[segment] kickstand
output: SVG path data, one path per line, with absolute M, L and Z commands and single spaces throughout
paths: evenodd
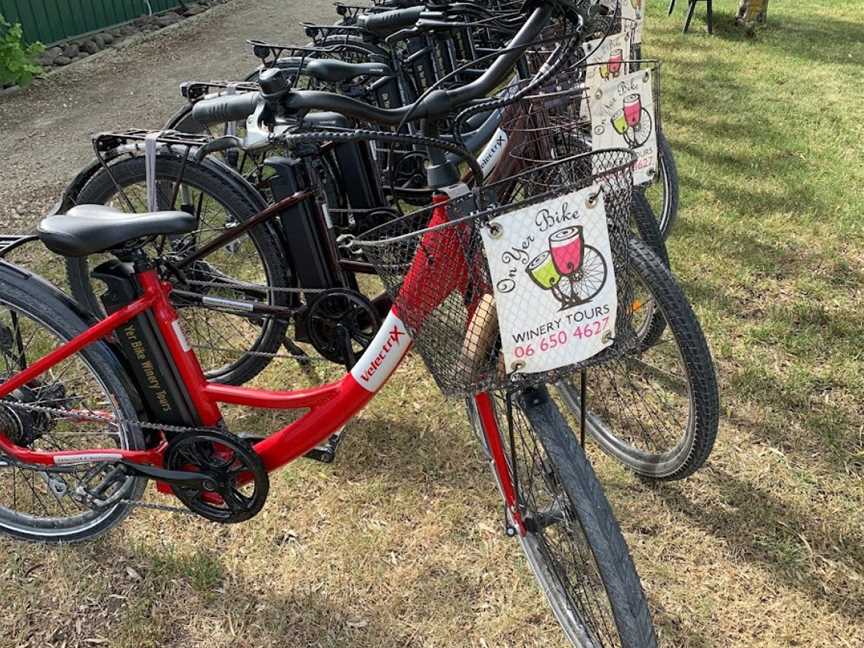
M 344 435 L 344 428 L 338 430 L 333 434 L 324 442 L 320 445 L 308 451 L 303 457 L 323 463 L 332 463 L 335 458 L 337 449 Z
M 586 415 L 587 407 L 586 403 L 587 397 L 587 370 L 583 368 L 580 372 L 580 444 L 583 449 L 585 444 Z

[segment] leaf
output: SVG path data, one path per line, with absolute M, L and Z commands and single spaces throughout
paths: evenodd
M 9 84 L 26 85 L 32 81 L 33 76 L 42 72 L 42 68 L 34 62 L 34 57 L 44 50 L 44 46 L 38 42 L 26 46 L 22 43 L 23 33 L 20 23 L 10 25 L 0 14 L 0 84 L 5 85 Z

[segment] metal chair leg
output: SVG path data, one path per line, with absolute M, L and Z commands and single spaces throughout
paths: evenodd
M 689 5 L 688 12 L 683 30 L 684 34 L 688 31 L 694 14 L 697 0 L 689 0 Z
M 673 12 L 676 2 L 676 0 L 671 0 L 668 9 L 668 14 L 666 15 L 671 15 Z
M 712 0 L 707 0 L 707 30 L 709 34 L 713 34 L 713 11 Z

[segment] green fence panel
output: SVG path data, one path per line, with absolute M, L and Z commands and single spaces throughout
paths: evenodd
M 27 42 L 40 41 L 47 44 L 66 39 L 82 34 L 103 29 L 129 21 L 152 12 L 157 13 L 181 6 L 179 0 L 0 0 L 0 12 L 9 23 L 21 23 L 24 33 L 24 37 Z

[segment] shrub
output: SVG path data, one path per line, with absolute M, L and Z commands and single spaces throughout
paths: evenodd
M 10 25 L 0 14 L 0 87 L 8 85 L 28 85 L 35 74 L 39 74 L 43 68 L 34 62 L 35 57 L 44 50 L 44 46 L 38 42 L 25 46 L 22 41 L 23 32 L 20 23 Z

